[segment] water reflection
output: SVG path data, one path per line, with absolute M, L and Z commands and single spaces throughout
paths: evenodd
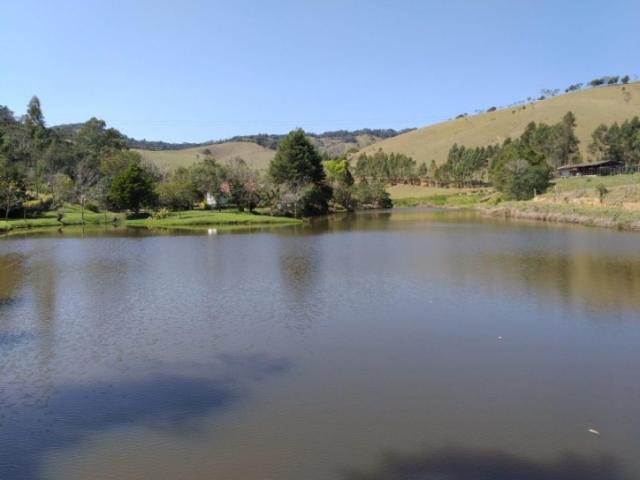
M 595 448 L 587 428 L 594 426 L 606 433 L 597 438 L 631 470 L 640 468 L 632 446 L 637 438 L 638 371 L 640 331 L 640 256 L 636 237 L 609 231 L 526 225 L 483 219 L 467 212 L 399 211 L 327 217 L 304 225 L 253 232 L 160 231 L 116 229 L 85 233 L 0 241 L 0 264 L 12 266 L 0 271 L 0 479 L 109 477 L 115 443 L 119 467 L 139 478 L 159 478 L 148 466 L 190 468 L 197 473 L 182 478 L 211 478 L 335 480 L 340 465 L 363 467 L 387 447 L 410 452 L 422 445 L 458 444 L 508 449 L 509 454 L 459 448 L 387 457 L 377 469 L 345 472 L 346 479 L 511 480 L 619 480 L 619 464 L 610 458 L 565 456 L 542 462 L 536 455 L 553 455 L 566 449 L 584 455 Z M 611 318 L 631 319 L 622 325 L 611 325 Z
M 160 373 L 150 374 L 140 379 L 116 379 L 85 384 L 59 385 L 49 392 L 45 401 L 31 402 L 32 395 L 25 396 L 19 405 L 4 406 L 0 424 L 0 477 L 4 480 L 29 480 L 39 478 L 39 469 L 45 456 L 55 450 L 68 447 L 81 442 L 91 433 L 118 426 L 131 427 L 137 425 L 158 429 L 176 435 L 191 435 L 198 431 L 197 417 L 226 409 L 249 393 L 247 382 L 261 381 L 275 375 L 281 375 L 289 369 L 290 363 L 286 359 L 255 355 L 246 356 L 226 355 L 219 358 L 216 373 L 205 376 L 188 376 Z
M 547 461 L 542 461 L 498 451 L 480 451 L 462 448 L 449 447 L 439 450 L 412 455 L 386 454 L 377 468 L 372 472 L 349 471 L 342 476 L 346 480 L 621 480 L 625 478 L 618 463 L 613 457 L 606 455 L 585 456 L 568 453 Z
M 5 307 L 17 302 L 17 294 L 23 284 L 25 272 L 25 263 L 26 259 L 24 255 L 9 253 L 11 254 L 0 255 L 0 314 L 4 306 Z
M 590 309 L 594 309 L 611 313 L 616 312 L 616 316 L 626 311 L 640 309 L 640 258 L 620 257 L 608 255 L 590 255 L 577 253 L 569 254 L 525 252 L 511 253 L 485 252 L 471 256 L 462 252 L 450 257 L 452 267 L 467 276 L 481 288 L 501 286 L 505 290 L 523 290 L 534 296 L 551 297 L 549 301 L 560 301 L 569 306 L 578 306 L 583 305 Z

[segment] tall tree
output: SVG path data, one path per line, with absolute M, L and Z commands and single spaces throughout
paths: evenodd
M 155 195 L 153 181 L 150 175 L 142 167 L 137 164 L 131 164 L 128 168 L 119 173 L 114 179 L 112 183 L 109 198 L 113 205 L 117 208 L 124 210 L 128 209 L 137 213 L 142 207 L 151 206 L 155 200 Z
M 319 184 L 325 181 L 325 173 L 322 164 L 322 158 L 316 149 L 307 138 L 304 131 L 300 128 L 291 132 L 280 142 L 275 156 L 270 165 L 269 170 L 270 175 L 276 183 L 287 184 L 304 184 L 308 183 Z
M 281 187 L 295 198 L 293 211 L 296 216 L 300 213 L 307 216 L 326 213 L 328 209 L 328 202 L 332 194 L 331 189 L 327 184 L 321 156 L 305 135 L 302 129 L 291 131 L 280 143 L 276 154 L 269 167 L 269 173 L 275 184 Z

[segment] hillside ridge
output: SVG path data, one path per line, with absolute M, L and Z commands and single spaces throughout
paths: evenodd
M 379 149 L 387 153 L 401 153 L 411 157 L 419 164 L 423 162 L 428 164 L 434 159 L 439 166 L 446 160 L 449 149 L 455 144 L 471 147 L 488 145 L 503 142 L 506 138 L 520 136 L 529 122 L 552 124 L 558 122 L 569 111 L 573 112 L 577 119 L 576 134 L 580 142 L 580 150 L 586 161 L 590 158 L 587 150 L 593 130 L 601 124 L 610 124 L 624 121 L 640 114 L 640 81 L 623 85 L 612 85 L 570 92 L 544 99 L 482 113 L 462 117 L 427 126 L 384 140 L 353 153 L 350 158 L 356 158 L 363 153 L 371 154 Z

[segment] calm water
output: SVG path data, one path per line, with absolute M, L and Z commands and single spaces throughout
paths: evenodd
M 64 479 L 327 480 L 611 480 L 640 478 L 640 235 L 605 230 L 485 220 L 467 213 L 402 210 L 321 221 L 311 226 L 236 233 L 210 231 L 175 234 L 118 231 L 5 239 L 0 242 L 0 476 L 1 480 Z

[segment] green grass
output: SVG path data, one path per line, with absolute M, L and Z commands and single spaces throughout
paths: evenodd
M 640 185 L 640 173 L 626 174 L 607 176 L 584 176 L 564 178 L 559 178 L 555 179 L 552 186 L 550 187 L 549 192 L 553 192 L 556 187 L 558 192 L 572 192 L 577 190 L 594 189 L 600 184 L 604 184 L 607 188 L 611 188 L 621 186 L 636 185 Z
M 276 217 L 258 214 L 235 211 L 219 211 L 193 210 L 191 211 L 173 212 L 164 218 L 154 218 L 130 220 L 124 220 L 122 224 L 128 226 L 147 227 L 152 228 L 185 227 L 228 226 L 238 225 L 239 226 L 247 226 L 286 225 L 302 223 L 301 220 L 284 217 Z
M 178 212 L 171 212 L 166 218 L 126 219 L 124 214 L 106 213 L 94 213 L 85 210 L 85 225 L 113 224 L 136 227 L 161 228 L 171 228 L 221 226 L 264 226 L 300 224 L 301 220 L 283 217 L 275 217 L 262 214 L 241 212 L 234 210 L 215 211 L 197 210 Z M 35 231 L 46 228 L 82 225 L 80 206 L 68 205 L 64 209 L 64 215 L 61 223 L 57 221 L 57 212 L 53 211 L 43 213 L 39 218 L 25 219 L 12 219 L 8 221 L 0 221 L 0 231 L 31 230 Z
M 11 219 L 7 221 L 0 221 L 0 230 L 31 229 L 49 227 L 60 227 L 78 225 L 82 225 L 82 219 L 81 208 L 76 205 L 67 205 L 62 209 L 63 217 L 60 223 L 57 219 L 57 211 L 50 211 L 42 213 L 39 217 L 35 218 L 17 219 Z M 108 223 L 112 223 L 114 217 L 119 220 L 124 216 L 121 214 L 116 214 L 109 212 L 94 213 L 85 209 L 84 218 L 84 223 L 88 225 L 95 225 Z
M 478 203 L 486 200 L 493 190 L 486 188 L 449 188 L 428 186 L 406 185 L 394 185 L 387 188 L 394 205 L 394 206 L 399 207 L 432 206 L 445 207 L 454 207 L 461 208 L 472 207 Z
M 444 194 L 428 196 L 429 197 L 411 197 L 393 200 L 394 207 L 405 207 L 428 206 L 443 207 L 466 208 L 470 208 L 475 206 L 486 198 L 486 194 L 474 193 L 457 193 L 459 194 L 444 195 Z

